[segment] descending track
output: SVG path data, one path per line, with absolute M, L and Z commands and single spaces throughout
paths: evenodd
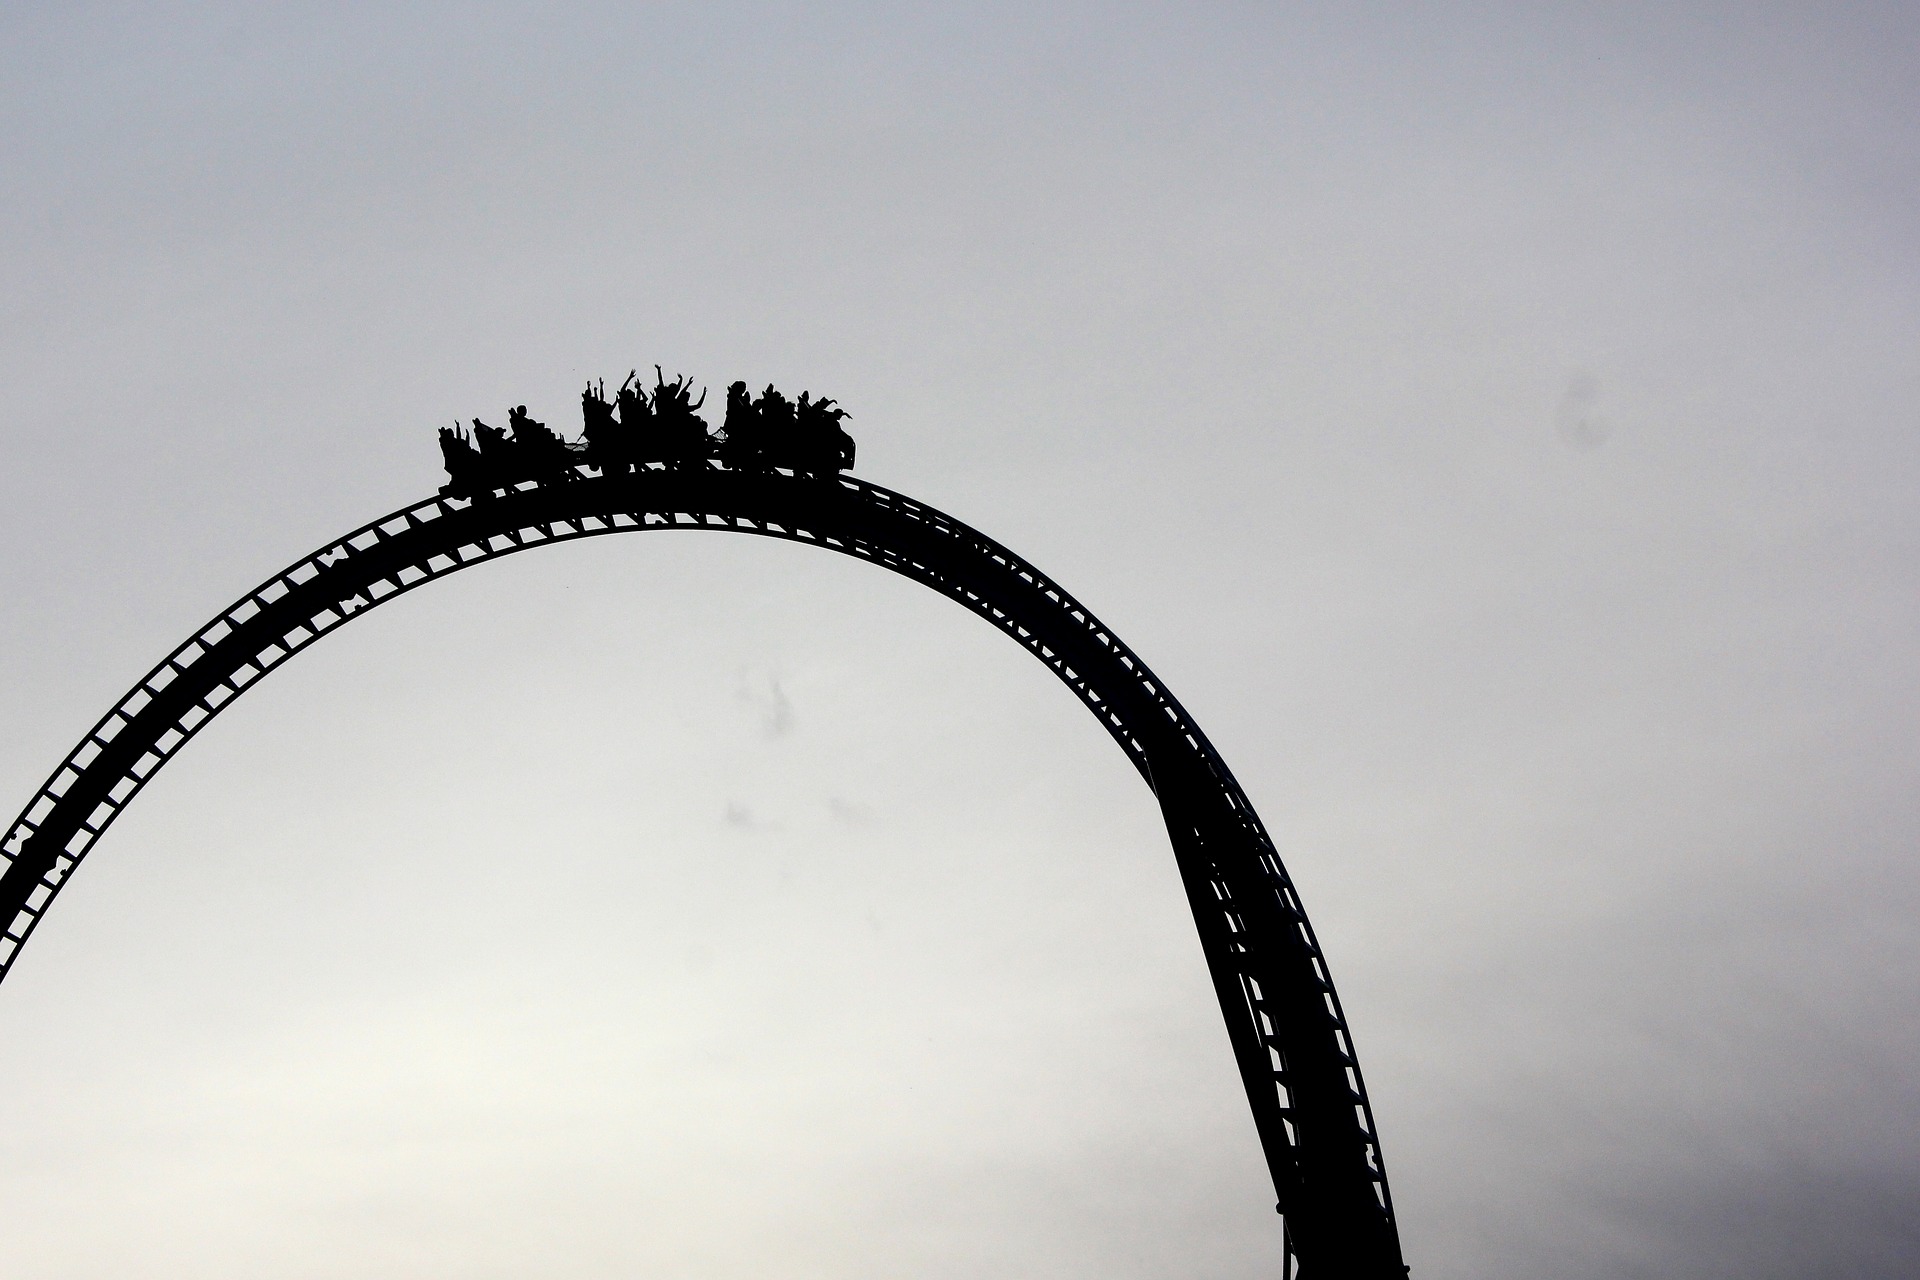
M 946 594 L 1000 628 L 1046 664 L 1086 704 L 1147 781 L 1161 807 L 1285 1221 L 1286 1275 L 1315 1279 L 1401 1277 L 1404 1269 L 1373 1121 L 1345 1022 L 1317 941 L 1273 845 L 1227 767 L 1186 712 L 1124 644 L 1066 592 L 992 539 L 933 509 L 866 482 L 697 467 L 527 484 L 476 501 L 437 497 L 393 513 L 305 557 L 226 610 L 161 662 L 82 739 L 0 841 L 0 979 L 5 974 L 77 865 L 132 797 L 235 696 L 304 647 L 366 610 L 437 577 L 500 555 L 577 538 L 651 529 L 719 529 L 806 542 L 874 562 Z

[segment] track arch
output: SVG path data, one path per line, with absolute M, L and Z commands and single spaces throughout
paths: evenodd
M 366 610 L 441 576 L 501 555 L 577 538 L 656 529 L 718 529 L 811 543 L 875 563 L 935 589 L 990 621 L 1042 661 L 1082 700 L 1131 760 L 1160 804 L 1285 1222 L 1286 1276 L 1394 1278 L 1405 1273 L 1372 1114 L 1340 1007 L 1316 938 L 1271 841 L 1230 771 L 1182 707 L 1128 648 L 1079 603 L 1028 563 L 969 526 L 895 492 L 849 477 L 825 479 L 704 467 L 600 476 L 577 473 L 571 483 L 525 484 L 478 500 L 435 497 L 373 522 L 303 558 L 225 610 L 165 658 L 86 734 L 0 840 L 0 980 L 80 861 L 140 788 L 232 699 L 301 649 Z

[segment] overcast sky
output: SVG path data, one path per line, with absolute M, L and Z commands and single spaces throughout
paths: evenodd
M 851 409 L 862 474 L 977 524 L 1075 591 L 1153 666 L 1211 735 L 1267 821 L 1315 921 L 1355 1030 L 1415 1277 L 1896 1277 L 1920 1272 L 1920 288 L 1920 21 L 1910 6 L 1033 4 L 19 5 L 0 8 L 1 790 L 22 804 L 88 725 L 174 643 L 286 562 L 441 483 L 434 428 L 516 405 L 574 431 L 580 383 L 642 366 L 832 395 Z M 985 623 L 905 580 L 803 546 L 683 532 L 582 542 L 481 566 L 374 612 L 288 665 L 199 737 L 103 839 L 0 990 L 0 1268 L 55 1279 L 1227 1277 L 1278 1274 L 1273 1200 L 1152 797 L 1068 691 Z

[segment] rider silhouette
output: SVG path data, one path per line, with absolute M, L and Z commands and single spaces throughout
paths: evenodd
M 529 418 L 525 404 L 510 409 L 509 416 L 518 463 L 516 479 L 569 480 L 577 478 L 573 468 L 574 458 L 563 439 L 544 424 Z
M 614 406 L 604 398 L 604 381 L 596 385 L 589 382 L 581 397 L 583 422 L 582 437 L 585 446 L 583 454 L 585 460 L 606 475 L 627 470 L 624 446 L 625 432 L 614 416 Z
M 439 440 L 449 481 L 441 490 L 450 496 L 475 497 L 491 489 L 485 482 L 485 464 L 472 442 L 457 425 L 452 428 L 439 428 Z
M 729 468 L 739 470 L 750 469 L 757 465 L 764 449 L 765 440 L 761 417 L 744 381 L 736 381 L 729 386 L 721 441 L 718 453 L 721 461 Z
M 697 416 L 697 411 L 704 403 L 706 391 L 702 391 L 698 401 L 692 400 L 690 378 L 679 377 L 671 384 L 666 382 L 660 366 L 656 365 L 656 383 L 652 398 L 656 443 L 653 451 L 672 466 L 699 465 L 710 453 L 706 422 Z

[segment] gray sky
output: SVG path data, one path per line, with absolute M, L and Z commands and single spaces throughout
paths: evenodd
M 1885 1277 L 1920 1271 L 1920 870 L 1920 505 L 1920 24 L 1904 6 L 1414 6 L 298 5 L 14 6 L 0 13 L 0 514 L 1 787 L 24 801 L 95 716 L 188 631 L 287 561 L 440 483 L 434 427 L 518 404 L 571 429 L 580 382 L 642 365 L 832 394 L 849 406 L 864 474 L 1001 538 L 1088 602 L 1158 670 L 1216 741 L 1274 832 L 1323 938 L 1369 1080 L 1416 1277 Z M 254 690 L 175 762 L 99 846 L 0 992 L 0 1201 L 8 1274 L 39 1277 L 1235 1277 L 1278 1270 L 1272 1200 L 1152 799 L 1067 691 L 986 625 L 915 585 L 811 549 L 667 534 L 575 544 L 475 569 L 373 613 Z

